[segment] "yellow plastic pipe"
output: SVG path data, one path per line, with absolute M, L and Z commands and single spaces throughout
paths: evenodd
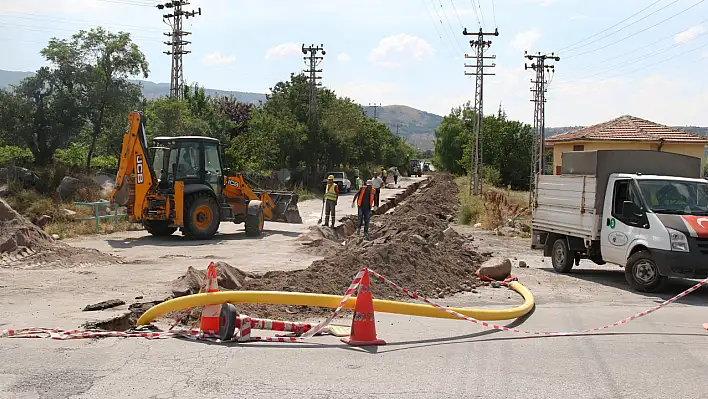
M 223 292 L 195 294 L 172 299 L 151 307 L 137 320 L 137 325 L 147 325 L 157 318 L 167 313 L 192 307 L 228 303 L 250 303 L 282 305 L 316 306 L 321 307 L 336 308 L 342 299 L 340 296 L 308 293 L 269 291 L 221 291 Z M 517 307 L 498 310 L 463 308 L 449 308 L 457 312 L 479 320 L 504 320 L 518 318 L 530 312 L 534 306 L 534 296 L 525 286 L 517 282 L 511 282 L 510 288 L 520 294 L 524 299 L 524 303 Z M 374 311 L 379 312 L 436 318 L 457 319 L 457 317 L 427 304 L 421 304 L 373 299 Z M 357 298 L 352 297 L 345 304 L 344 309 L 353 309 Z

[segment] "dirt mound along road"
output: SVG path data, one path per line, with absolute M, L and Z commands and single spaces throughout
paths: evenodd
M 40 228 L 25 218 L 13 209 L 4 200 L 0 199 L 0 268 L 38 269 L 43 268 L 64 268 L 105 263 L 109 264 L 121 262 L 120 258 L 91 249 L 77 248 L 58 242 Z
M 460 292 L 470 291 L 480 284 L 475 272 L 488 256 L 477 253 L 471 241 L 449 228 L 449 215 L 456 213 L 458 202 L 458 188 L 449 174 L 438 174 L 427 184 L 391 213 L 373 217 L 370 229 L 370 242 L 356 236 L 343 237 L 345 233 L 354 231 L 354 220 L 346 220 L 340 231 L 324 232 L 318 227 L 311 231 L 319 230 L 322 241 L 328 241 L 321 246 L 330 248 L 329 255 L 303 270 L 293 271 L 273 271 L 260 275 L 251 275 L 224 264 L 237 279 L 243 290 L 305 292 L 343 295 L 357 271 L 364 267 L 374 270 L 402 286 L 425 296 L 440 298 Z M 238 305 L 240 311 L 262 317 L 290 318 L 307 317 L 326 314 L 332 310 L 290 306 L 243 305 Z M 191 269 L 173 283 L 174 294 L 198 291 L 203 282 L 205 272 Z M 386 285 L 373 282 L 374 297 L 382 299 L 409 299 L 406 295 Z M 199 313 L 195 308 L 191 318 L 198 318 Z

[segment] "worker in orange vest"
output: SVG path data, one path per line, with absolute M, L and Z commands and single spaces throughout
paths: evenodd
M 339 195 L 339 191 L 338 184 L 334 183 L 334 176 L 329 174 L 325 193 L 323 198 L 323 202 L 326 202 L 325 207 L 325 220 L 323 226 L 327 226 L 329 221 L 330 215 L 332 219 L 331 227 L 334 227 L 335 221 L 335 211 Z
M 372 186 L 372 180 L 367 180 L 366 185 L 355 194 L 352 203 L 353 208 L 355 201 L 358 205 L 357 235 L 359 235 L 361 230 L 362 224 L 364 225 L 364 231 L 365 239 L 369 240 L 368 233 L 372 207 L 373 209 L 375 192 Z

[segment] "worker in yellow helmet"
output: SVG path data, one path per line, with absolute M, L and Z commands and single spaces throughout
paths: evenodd
M 325 218 L 323 226 L 327 226 L 331 215 L 331 227 L 334 227 L 335 221 L 335 211 L 338 199 L 339 193 L 339 189 L 338 185 L 334 181 L 334 176 L 329 174 L 328 179 L 323 200 L 325 203 Z

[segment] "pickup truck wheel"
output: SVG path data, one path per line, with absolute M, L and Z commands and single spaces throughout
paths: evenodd
M 572 269 L 574 262 L 575 255 L 568 247 L 566 238 L 558 238 L 554 243 L 552 249 L 552 265 L 556 272 L 561 273 L 568 273 Z
M 661 275 L 658 268 L 649 251 L 638 251 L 629 258 L 625 267 L 625 277 L 629 285 L 635 290 L 642 292 L 654 292 L 660 290 L 667 278 Z

